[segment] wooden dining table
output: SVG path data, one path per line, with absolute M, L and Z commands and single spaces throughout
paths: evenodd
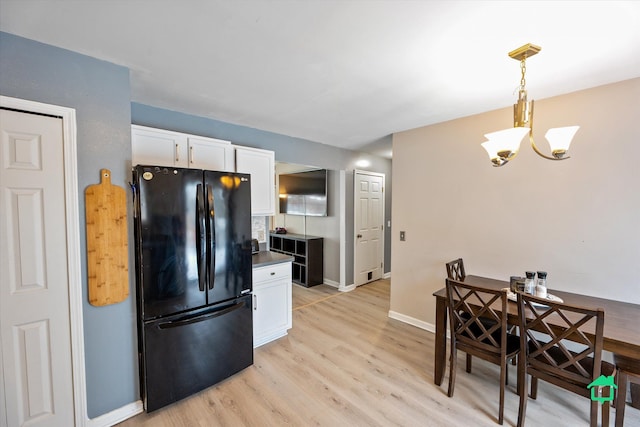
M 562 299 L 566 304 L 592 308 L 602 308 L 605 313 L 603 349 L 620 355 L 640 360 L 640 304 L 635 304 L 566 292 L 551 288 L 547 292 Z M 434 380 L 435 385 L 441 385 L 446 366 L 447 340 L 447 312 L 446 287 L 434 292 L 436 300 Z M 495 279 L 469 275 L 462 282 L 476 286 L 491 289 L 509 288 L 509 282 Z M 516 303 L 509 301 L 508 306 L 508 323 L 516 325 L 519 323 Z

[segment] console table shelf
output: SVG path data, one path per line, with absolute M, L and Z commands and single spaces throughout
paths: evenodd
M 270 233 L 270 249 L 271 251 L 293 256 L 294 260 L 292 263 L 292 281 L 306 287 L 314 286 L 323 283 L 323 238 L 314 236 L 294 234 L 280 234 Z

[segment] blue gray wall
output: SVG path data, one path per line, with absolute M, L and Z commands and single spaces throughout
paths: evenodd
M 99 172 L 101 168 L 111 169 L 113 183 L 126 188 L 130 179 L 131 155 L 130 126 L 132 122 L 138 124 L 230 140 L 237 144 L 272 150 L 276 152 L 276 160 L 292 163 L 309 164 L 324 168 L 347 171 L 347 235 L 353 236 L 353 170 L 358 159 L 366 158 L 373 164 L 368 170 L 385 173 L 387 182 L 386 207 L 386 218 L 390 220 L 391 200 L 391 161 L 374 156 L 354 152 L 295 138 L 138 104 L 132 104 L 128 69 L 117 65 L 6 33 L 0 31 L 0 94 L 12 97 L 68 107 L 76 109 L 78 152 L 78 190 L 80 197 L 80 220 L 83 308 L 88 417 L 94 418 L 139 400 L 137 360 L 133 259 L 130 255 L 130 297 L 122 303 L 101 307 L 90 306 L 87 296 L 87 280 L 84 190 L 88 186 L 99 182 Z M 390 237 L 388 229 L 385 238 L 385 271 L 390 269 Z M 347 265 L 353 265 L 352 240 L 347 243 Z M 133 238 L 131 214 L 129 220 L 129 233 L 131 243 Z M 353 272 L 349 271 L 346 283 L 353 283 Z
M 130 297 L 122 303 L 101 307 L 90 306 L 87 296 L 87 278 L 84 191 L 87 186 L 100 182 L 100 168 L 111 169 L 112 183 L 126 188 L 130 177 L 130 90 L 128 69 L 116 65 L 5 33 L 0 33 L 0 91 L 2 95 L 68 107 L 76 109 L 77 128 L 78 184 L 80 223 L 83 308 L 88 415 L 91 419 L 139 399 L 138 382 L 134 287 L 130 287 Z M 134 283 L 133 263 L 130 259 L 130 284 Z M 130 239 L 134 238 L 131 220 L 129 226 Z

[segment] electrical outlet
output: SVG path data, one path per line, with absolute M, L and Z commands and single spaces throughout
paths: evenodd
M 405 231 L 400 231 L 400 241 L 405 241 Z

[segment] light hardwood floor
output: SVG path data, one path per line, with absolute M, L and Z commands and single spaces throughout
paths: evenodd
M 464 353 L 460 353 L 454 398 L 447 398 L 446 391 L 448 376 L 439 388 L 433 384 L 433 334 L 388 317 L 390 284 L 388 280 L 381 280 L 359 287 L 350 293 L 342 293 L 324 284 L 308 289 L 294 285 L 293 296 L 293 327 L 287 336 L 256 349 L 253 366 L 207 390 L 150 414 L 140 414 L 120 424 L 121 427 L 263 426 L 496 426 L 499 387 L 497 381 L 499 373 L 496 366 L 474 358 L 473 373 L 464 372 Z M 530 399 L 527 409 L 527 426 L 588 426 L 589 401 L 541 381 L 536 402 Z M 519 398 L 515 393 L 516 367 L 510 366 L 512 382 L 505 394 L 505 426 L 516 425 Z M 640 426 L 640 411 L 627 406 L 625 426 Z

